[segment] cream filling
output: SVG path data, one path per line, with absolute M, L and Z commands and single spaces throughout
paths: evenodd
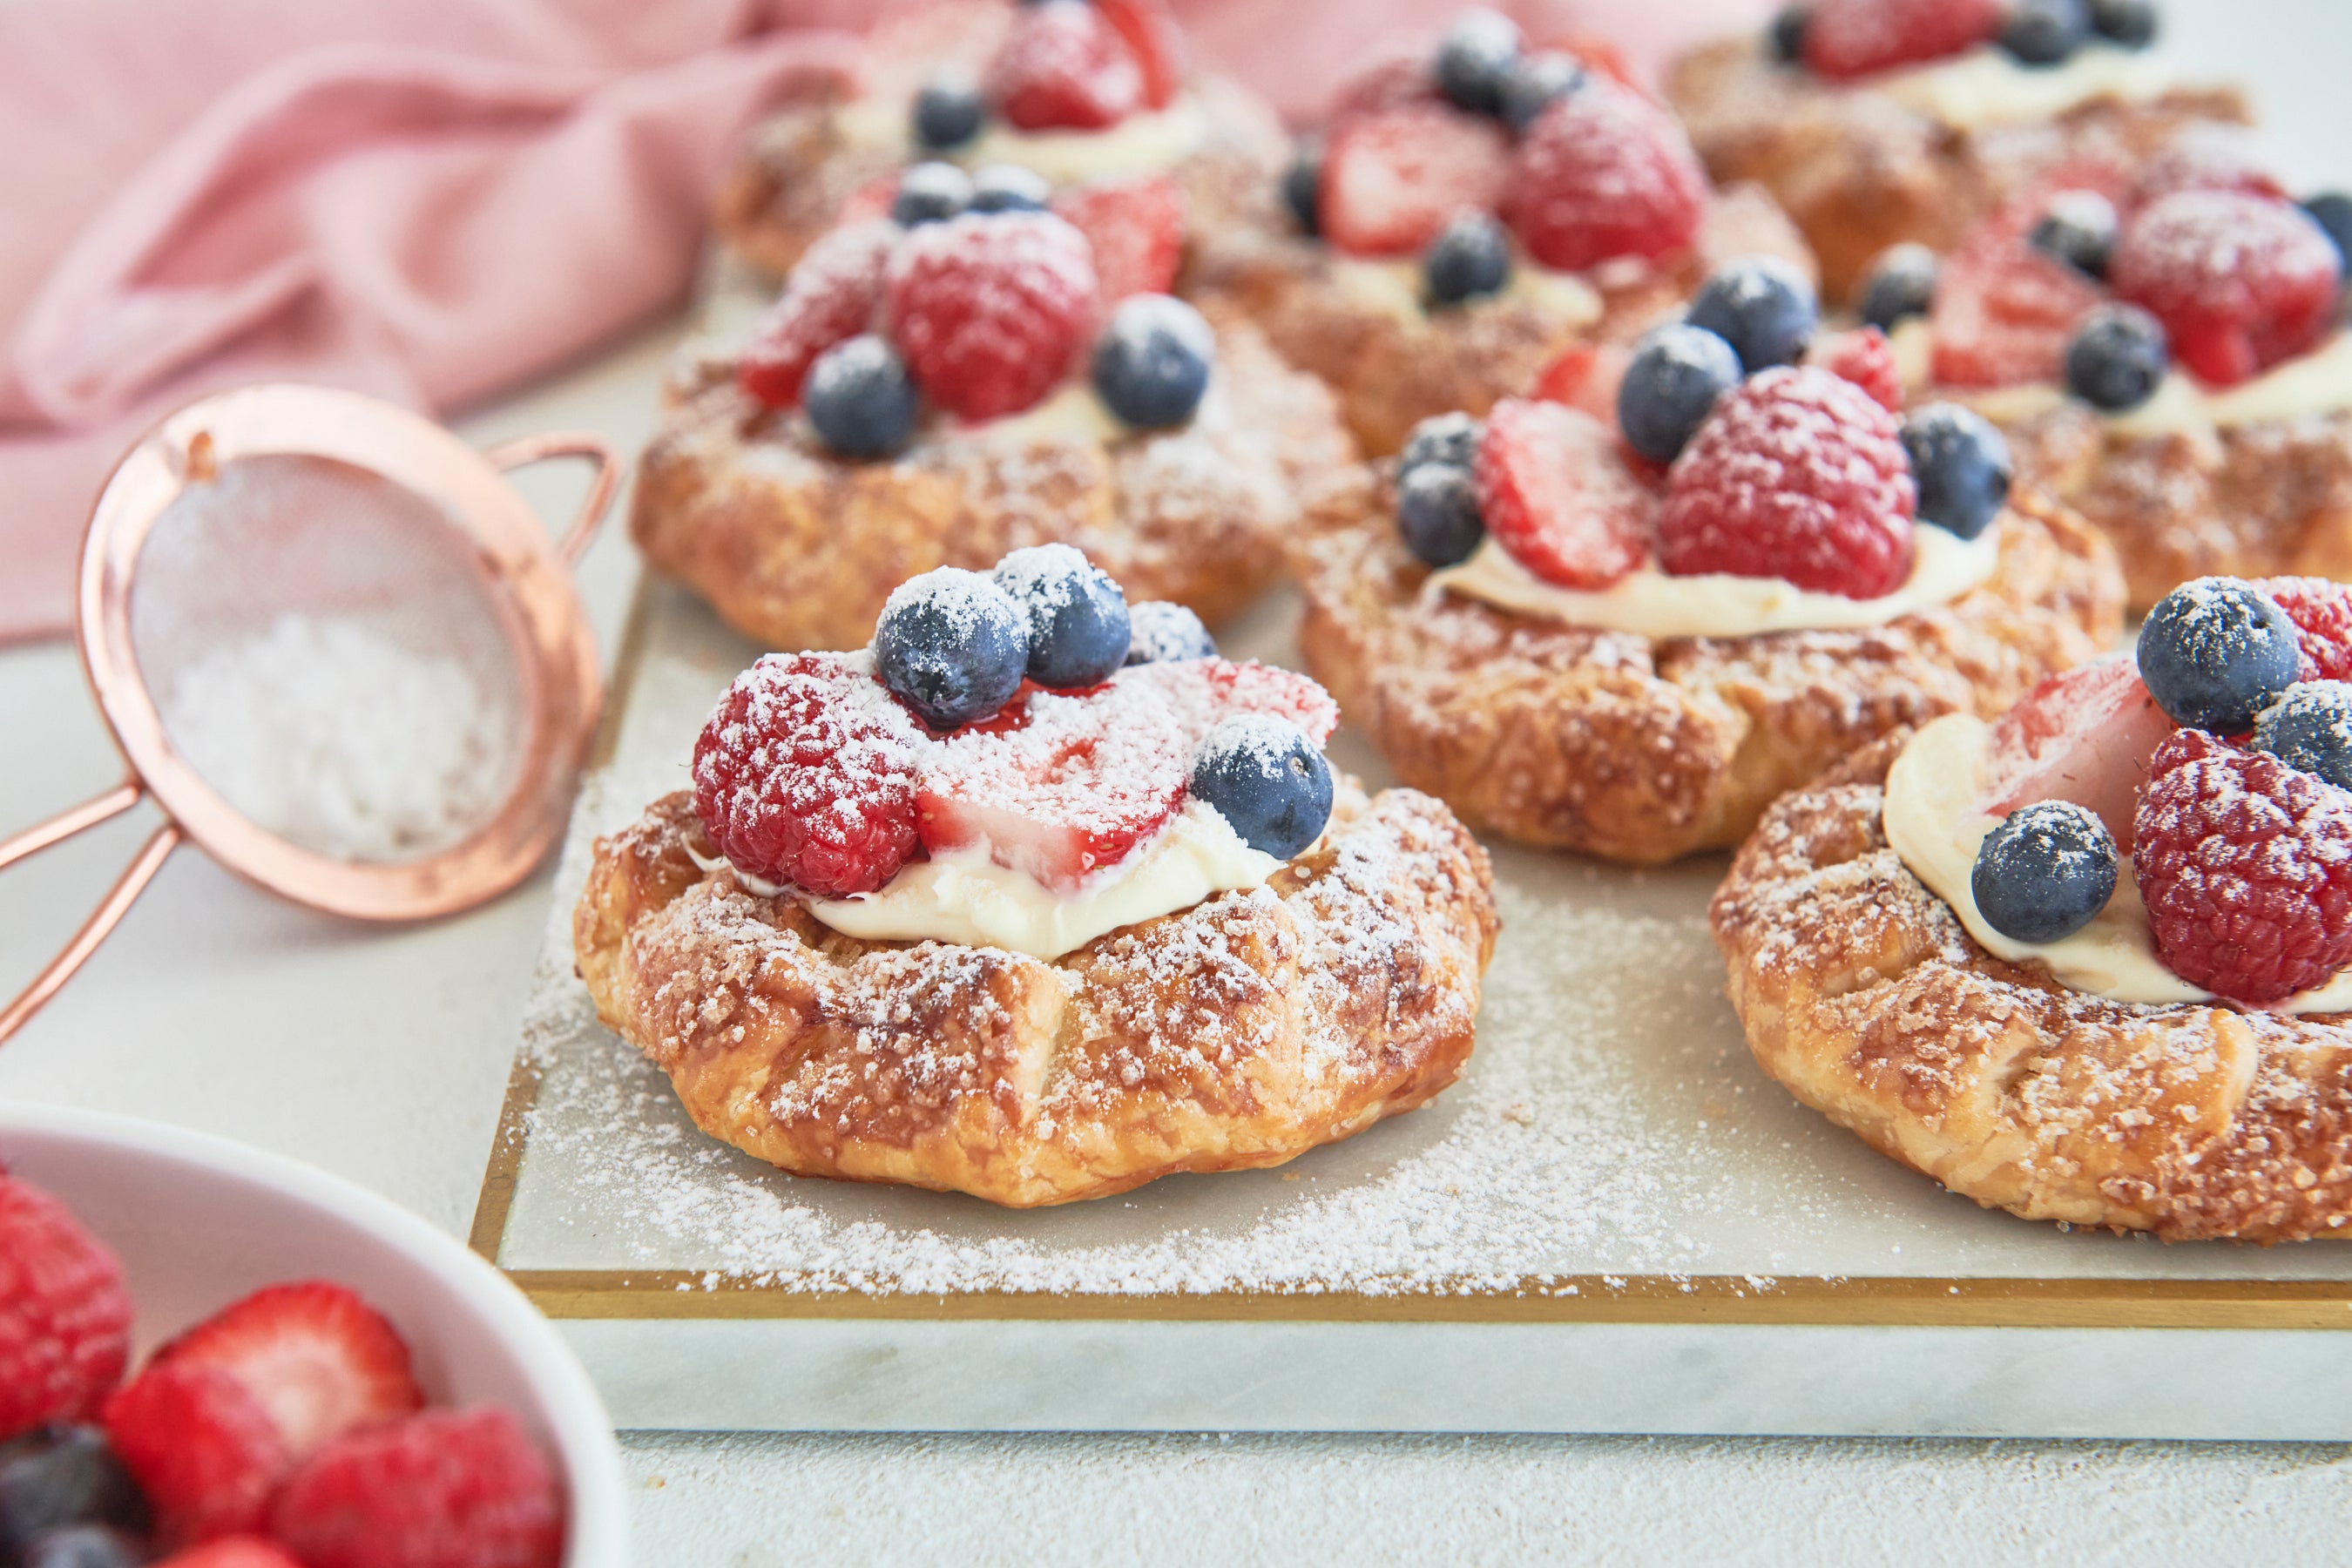
M 2116 1002 L 2152 1005 L 2212 1002 L 2211 994 L 2174 973 L 2158 957 L 2148 918 L 2126 856 L 2120 866 L 2116 890 L 2105 909 L 2080 931 L 2053 943 L 2028 943 L 2006 937 L 1986 923 L 1974 901 L 1970 879 L 1979 845 L 2002 818 L 1981 811 L 1991 726 L 1969 715 L 1949 715 L 1927 725 L 1909 742 L 1888 772 L 1882 816 L 1887 841 L 1915 875 L 1953 910 L 1977 943 L 2011 963 L 2038 959 L 2063 985 Z M 2352 970 L 2340 971 L 2323 986 L 2293 995 L 2264 1010 L 2289 1015 L 2352 1010 Z
M 1990 43 L 1944 61 L 1886 73 L 1867 82 L 1868 88 L 1910 110 L 1961 130 L 2047 120 L 2082 104 L 2103 98 L 2142 102 L 2160 96 L 2174 85 L 2175 72 L 2146 52 L 2095 44 L 2083 47 L 2068 61 L 2048 68 L 2024 67 Z
M 2352 333 L 2339 331 L 2313 351 L 2285 362 L 2251 380 L 2228 388 L 2210 390 L 2182 372 L 2171 372 L 2148 401 L 2137 407 L 2105 416 L 2110 428 L 2130 436 L 2195 434 L 2352 411 Z M 1996 423 L 2022 421 L 2063 405 L 2070 395 L 2062 386 L 2039 383 L 1958 394 L 1960 398 Z
M 1128 174 L 1165 172 L 1195 153 L 1208 138 L 1207 118 L 1197 100 L 1186 93 L 1162 110 L 1137 111 L 1113 126 L 1097 131 L 1074 130 L 1022 131 L 992 119 L 970 143 L 943 153 L 922 152 L 970 168 L 1002 163 L 1026 167 L 1057 186 Z M 918 153 L 910 125 L 911 107 L 906 100 L 863 97 L 840 105 L 834 119 L 838 135 L 852 148 L 898 153 L 910 159 Z
M 1130 433 L 1095 392 L 1090 377 L 1069 380 L 1028 410 L 991 420 L 950 424 L 946 433 L 958 437 L 1013 446 L 1045 445 L 1066 440 L 1107 447 Z
M 1500 292 L 1432 310 L 1424 302 L 1424 271 L 1418 258 L 1385 259 L 1333 255 L 1330 274 L 1336 292 L 1360 308 L 1388 315 L 1412 325 L 1454 310 L 1497 299 L 1533 306 L 1558 319 L 1565 326 L 1583 329 L 1600 321 L 1605 309 L 1602 297 L 1593 284 L 1579 274 L 1548 269 L 1515 256 L 1507 282 Z
M 1433 574 L 1431 584 L 1512 611 L 1584 627 L 1628 633 L 1651 637 L 1730 637 L 1802 630 L 1840 630 L 1876 626 L 1955 598 L 1990 577 L 1999 563 L 1998 523 L 1969 542 L 1929 524 L 1916 528 L 1914 568 L 1902 586 L 1890 595 L 1866 600 L 1802 589 L 1783 580 L 1716 574 L 1674 577 L 1647 563 L 1603 590 L 1568 589 L 1538 578 L 1489 538 L 1463 563 Z

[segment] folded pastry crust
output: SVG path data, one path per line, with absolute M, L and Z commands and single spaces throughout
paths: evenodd
M 1867 630 L 1667 639 L 1567 626 L 1428 587 L 1428 573 L 1402 546 L 1385 492 L 1355 525 L 1312 540 L 1299 567 L 1307 605 L 1300 640 L 1308 669 L 1339 700 L 1345 721 L 1369 735 L 1404 782 L 1442 797 L 1472 826 L 1525 842 L 1648 865 L 1740 842 L 1773 798 L 1880 735 L 1950 711 L 1998 714 L 2040 678 L 2104 653 L 2121 633 L 2122 582 L 2111 550 L 2097 533 L 2063 508 L 2021 494 L 2000 520 L 2000 560 L 1993 577 L 1942 606 Z
M 1714 935 L 1729 965 L 1729 993 L 1759 1065 L 1798 1097 L 1885 1154 L 1983 1204 L 2027 1217 L 2153 1232 L 2167 1240 L 2227 1238 L 2267 1242 L 2343 1234 L 2352 1213 L 2352 1015 L 2285 1017 L 2209 1005 L 2123 1005 L 2063 988 L 2039 963 L 2011 964 L 1990 955 L 1889 847 L 1881 825 L 1885 776 L 1908 734 L 1896 732 L 1776 804 L 1738 855 L 1710 908 Z

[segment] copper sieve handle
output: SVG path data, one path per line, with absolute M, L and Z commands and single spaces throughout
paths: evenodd
M 0 1043 L 5 1043 L 63 986 L 114 930 L 183 838 L 178 823 L 166 821 L 150 838 L 73 938 L 0 1014 Z M 0 870 L 120 815 L 134 806 L 146 793 L 135 779 L 0 843 Z
M 560 431 L 515 439 L 488 449 L 483 456 L 502 471 L 559 458 L 582 458 L 596 465 L 589 489 L 558 548 L 564 563 L 575 565 L 600 528 L 624 477 L 624 464 L 612 445 L 597 433 L 583 431 Z

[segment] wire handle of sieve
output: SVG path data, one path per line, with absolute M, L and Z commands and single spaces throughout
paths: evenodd
M 0 1014 L 0 1044 L 5 1044 L 72 976 L 112 932 L 184 837 L 177 823 L 168 820 L 152 835 L 96 909 L 61 951 Z M 134 776 L 106 793 L 0 843 L 0 870 L 122 814 L 147 796 L 144 787 Z
M 574 566 L 596 535 L 625 474 L 625 467 L 611 443 L 596 432 L 560 431 L 519 438 L 493 447 L 484 453 L 485 459 L 503 471 L 550 459 L 567 458 L 583 458 L 596 465 L 590 487 L 557 549 L 565 564 Z

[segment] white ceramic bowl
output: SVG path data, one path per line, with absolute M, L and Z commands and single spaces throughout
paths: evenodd
M 0 1102 L 0 1164 L 59 1198 L 121 1257 L 134 1302 L 139 1354 L 258 1287 L 296 1279 L 326 1279 L 349 1286 L 386 1314 L 408 1341 L 425 1395 L 434 1403 L 494 1403 L 511 1410 L 561 1462 L 570 1510 L 565 1568 L 623 1568 L 628 1561 L 628 1519 L 619 1453 L 602 1403 L 578 1362 L 545 1319 L 496 1269 L 425 1222 L 374 1194 L 306 1165 L 205 1135 L 125 1117 L 18 1102 Z

